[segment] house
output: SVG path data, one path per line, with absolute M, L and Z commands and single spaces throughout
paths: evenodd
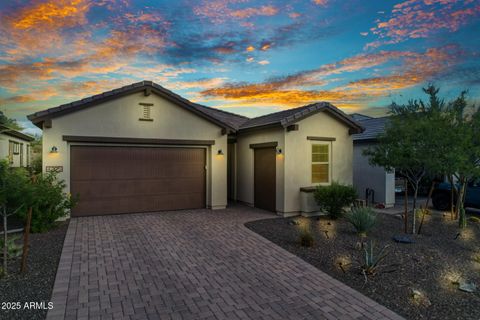
M 43 166 L 45 171 L 55 170 L 67 182 L 66 191 L 80 196 L 79 204 L 72 210 L 72 216 L 77 216 L 201 208 L 224 209 L 229 199 L 286 215 L 301 213 L 301 188 L 327 184 L 334 180 L 352 184 L 353 134 L 363 131 L 359 124 L 334 106 L 324 102 L 250 119 L 246 117 L 193 103 L 150 81 L 144 81 L 33 114 L 27 117 L 43 131 Z
M 366 201 L 370 204 L 382 204 L 386 207 L 393 207 L 395 203 L 395 172 L 390 172 L 381 167 L 370 165 L 367 156 L 363 155 L 364 150 L 375 146 L 378 142 L 377 138 L 380 133 L 383 133 L 385 126 L 388 121 L 388 117 L 383 117 L 375 118 L 360 114 L 351 114 L 352 118 L 365 128 L 364 132 L 353 135 L 354 150 L 353 163 L 353 184 L 357 191 L 358 197 Z
M 19 131 L 10 128 L 0 124 L 0 159 L 7 159 L 9 163 L 12 167 L 29 167 L 31 160 L 31 149 L 30 144 L 34 139 L 34 138 Z

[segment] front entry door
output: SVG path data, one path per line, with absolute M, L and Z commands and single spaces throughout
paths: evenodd
M 276 148 L 256 148 L 254 151 L 254 206 L 269 211 L 276 212 Z

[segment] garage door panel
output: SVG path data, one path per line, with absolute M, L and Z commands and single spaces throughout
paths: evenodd
M 114 180 L 110 181 L 106 180 L 98 181 L 100 180 L 92 181 L 85 180 L 76 182 L 75 192 L 89 198 L 101 198 L 109 196 L 115 196 L 119 197 L 124 196 L 138 196 L 152 194 L 187 193 L 185 192 L 197 192 L 204 189 L 203 182 L 198 179 L 179 178 L 177 179 L 163 179 L 159 180 L 155 179 L 151 180 L 134 179 L 130 180 Z M 159 184 L 168 185 L 168 189 L 158 189 Z M 101 193 L 97 192 L 99 190 L 103 190 Z
M 199 148 L 163 148 L 71 146 L 71 193 L 80 195 L 80 202 L 72 211 L 73 216 L 156 211 L 182 209 L 202 208 L 206 207 L 205 194 L 206 187 L 205 156 L 205 149 Z
M 90 201 L 80 203 L 77 207 L 78 212 L 87 212 L 91 215 L 118 214 L 138 212 L 148 212 L 159 211 L 155 208 L 161 207 L 164 210 L 178 210 L 178 202 L 186 204 L 181 209 L 197 209 L 196 205 L 187 205 L 197 202 L 201 202 L 206 195 L 202 193 L 193 193 L 191 194 L 169 194 L 149 196 L 119 197 L 106 197 L 98 199 L 91 199 Z

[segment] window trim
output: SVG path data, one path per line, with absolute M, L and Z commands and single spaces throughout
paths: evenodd
M 316 185 L 328 185 L 331 183 L 332 179 L 332 142 L 330 141 L 321 142 L 316 140 L 312 140 L 312 142 L 310 145 L 309 151 L 310 171 L 310 180 L 311 184 Z M 328 178 L 326 182 L 314 182 L 313 179 L 313 164 L 327 164 L 328 166 Z M 318 145 L 327 146 L 328 150 L 328 162 L 314 162 L 312 158 L 313 154 L 313 147 L 314 145 Z

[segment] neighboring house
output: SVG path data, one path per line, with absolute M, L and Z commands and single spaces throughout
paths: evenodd
M 11 167 L 29 167 L 31 160 L 31 151 L 30 142 L 34 140 L 34 138 L 30 136 L 18 131 L 2 125 L 0 125 L 0 159 L 7 159 Z
M 281 214 L 297 214 L 301 212 L 300 188 L 328 184 L 333 180 L 352 184 L 353 134 L 363 131 L 361 126 L 334 106 L 324 102 L 250 119 L 246 117 L 193 103 L 150 81 L 144 81 L 33 114 L 27 117 L 43 131 L 43 166 L 45 171 L 56 170 L 67 183 L 67 191 L 80 196 L 79 204 L 72 210 L 72 216 L 142 212 L 167 210 L 205 208 L 220 209 L 226 207 L 228 198 Z
M 376 204 L 383 204 L 387 207 L 392 207 L 395 203 L 395 172 L 387 172 L 384 168 L 370 165 L 368 157 L 363 155 L 363 151 L 369 147 L 373 147 L 378 143 L 377 136 L 384 131 L 385 125 L 388 121 L 388 117 L 374 118 L 359 114 L 352 114 L 351 117 L 364 127 L 365 131 L 361 133 L 353 135 L 354 147 L 353 174 L 353 184 L 357 191 L 359 199 L 367 200 L 367 190 L 374 190 L 369 193 L 368 200 L 370 205 L 372 198 Z

